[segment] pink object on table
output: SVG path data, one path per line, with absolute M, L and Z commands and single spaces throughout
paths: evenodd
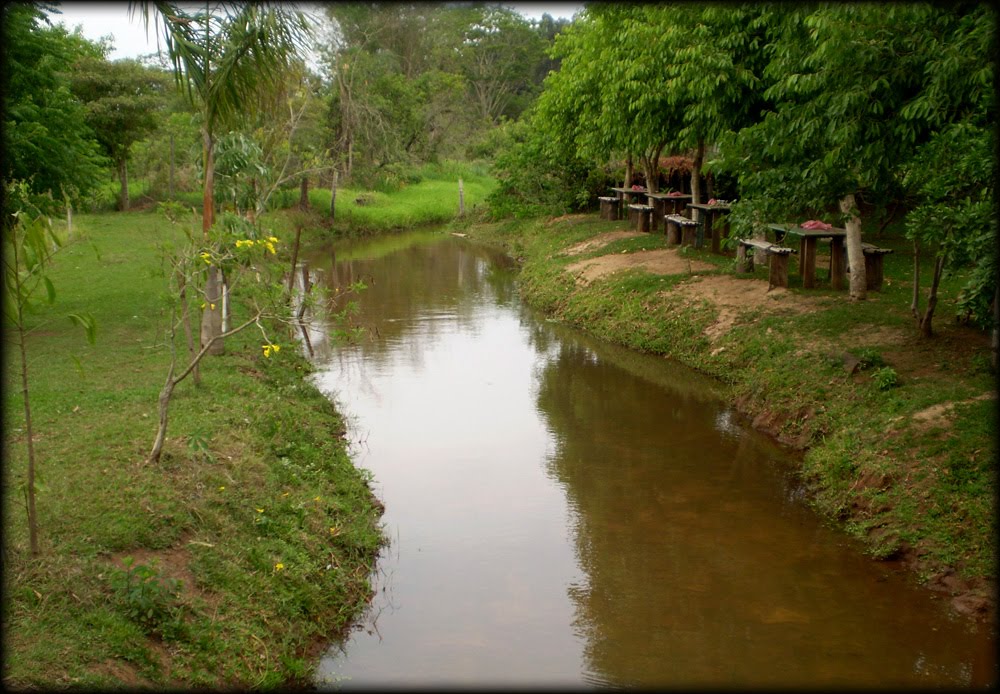
M 677 197 L 684 196 L 685 194 L 679 191 L 672 191 L 668 193 L 667 194 L 668 197 Z
M 818 230 L 828 230 L 832 228 L 832 225 L 818 220 L 809 220 L 798 225 L 803 229 Z
M 635 191 L 640 191 L 645 189 L 642 186 L 635 184 L 633 185 L 632 185 L 631 189 Z
M 714 198 L 712 198 L 707 201 L 708 206 L 709 205 L 713 205 L 717 203 L 716 199 Z

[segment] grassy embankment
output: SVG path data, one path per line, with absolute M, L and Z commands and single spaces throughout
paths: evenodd
M 306 682 L 320 648 L 356 617 L 370 595 L 369 572 L 382 539 L 379 505 L 370 492 L 365 471 L 354 468 L 347 454 L 343 423 L 331 403 L 303 379 L 311 369 L 288 336 L 274 338 L 286 348 L 269 359 L 262 356 L 260 335 L 251 329 L 227 340 L 225 355 L 204 360 L 200 388 L 187 379 L 175 391 L 166 446 L 160 465 L 144 465 L 156 431 L 157 400 L 170 360 L 164 341 L 169 318 L 159 245 L 182 235 L 155 212 L 77 214 L 73 231 L 86 238 L 59 251 L 51 276 L 58 292 L 56 304 L 32 319 L 37 329 L 29 340 L 32 417 L 43 485 L 38 496 L 42 557 L 30 559 L 22 492 L 26 459 L 23 407 L 13 349 L 5 349 L 4 430 L 4 683 L 10 686 L 263 687 Z M 386 229 L 420 221 L 447 221 L 457 208 L 457 185 L 431 179 L 389 196 L 368 194 L 375 202 L 352 213 L 354 191 L 340 189 L 338 213 L 353 217 L 337 227 Z M 98 340 L 92 347 L 62 314 L 89 310 L 98 322 Z M 265 221 L 281 239 L 285 263 L 294 213 L 270 213 Z M 467 205 L 480 201 L 487 182 L 477 180 L 466 187 Z
M 474 225 L 467 230 L 473 237 L 500 244 L 522 260 L 521 291 L 527 301 L 552 316 L 606 339 L 642 351 L 667 355 L 730 384 L 736 405 L 761 428 L 806 452 L 801 470 L 816 508 L 865 541 L 874 557 L 903 559 L 930 585 L 962 596 L 968 612 L 984 608 L 995 576 L 994 479 L 996 432 L 995 376 L 989 369 L 989 339 L 984 333 L 955 325 L 953 303 L 964 280 L 961 273 L 944 279 L 936 322 L 939 335 L 928 341 L 920 340 L 909 308 L 912 289 L 912 247 L 893 226 L 877 242 L 896 251 L 885 260 L 886 285 L 863 302 L 849 302 L 846 291 L 798 289 L 795 260 L 786 301 L 810 300 L 807 311 L 766 310 L 768 304 L 780 305 L 782 289 L 765 299 L 766 267 L 755 270 L 757 300 L 728 313 L 731 328 L 719 335 L 720 307 L 708 301 L 679 299 L 681 287 L 715 275 L 733 275 L 734 260 L 691 248 L 681 251 L 682 256 L 711 263 L 713 270 L 664 276 L 635 268 L 603 277 L 586 286 L 578 285 L 566 266 L 583 258 L 666 247 L 663 233 L 623 239 L 579 255 L 564 255 L 566 248 L 606 231 L 629 229 L 625 222 L 602 222 L 596 213 L 559 219 Z M 845 367 L 845 351 L 861 358 L 858 370 L 851 374 Z M 929 258 L 920 276 L 930 277 Z

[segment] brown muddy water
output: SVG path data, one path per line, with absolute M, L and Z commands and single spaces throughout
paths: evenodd
M 356 344 L 333 347 L 323 329 L 310 330 L 318 383 L 349 418 L 355 464 L 372 472 L 374 491 L 385 504 L 384 526 L 391 541 L 379 557 L 371 608 L 345 641 L 331 646 L 318 667 L 316 685 L 322 689 L 455 686 L 488 687 L 984 687 L 997 680 L 993 630 L 954 615 L 939 596 L 919 587 L 894 564 L 871 561 L 856 543 L 821 522 L 805 504 L 791 471 L 792 456 L 739 421 L 720 386 L 670 361 L 609 346 L 539 316 L 519 302 L 512 262 L 496 252 L 440 232 L 416 232 L 346 245 L 309 259 L 313 281 L 342 286 L 353 279 L 366 280 L 357 320 L 371 335 Z

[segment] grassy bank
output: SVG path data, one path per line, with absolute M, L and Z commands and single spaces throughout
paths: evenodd
M 201 387 L 185 380 L 175 393 L 164 456 L 159 465 L 144 465 L 156 431 L 157 399 L 170 359 L 164 341 L 169 319 L 159 244 L 178 239 L 180 232 L 154 213 L 78 215 L 73 224 L 84 237 L 58 254 L 51 276 L 57 291 L 56 303 L 31 319 L 36 329 L 29 342 L 32 411 L 42 483 L 38 496 L 42 557 L 29 557 L 22 486 L 26 462 L 22 402 L 11 344 L 5 351 L 4 412 L 4 683 L 16 687 L 265 687 L 305 681 L 320 646 L 346 626 L 365 604 L 370 591 L 368 575 L 381 538 L 378 502 L 371 496 L 365 472 L 354 468 L 346 453 L 343 422 L 328 400 L 303 380 L 310 368 L 288 335 L 273 338 L 286 348 L 268 359 L 262 356 L 260 335 L 250 330 L 226 341 L 226 354 L 203 361 Z M 97 343 L 91 347 L 63 314 L 89 310 L 98 321 Z
M 756 427 L 805 452 L 801 471 L 816 509 L 865 542 L 874 558 L 904 561 L 928 587 L 948 593 L 957 609 L 982 616 L 992 608 L 996 552 L 994 517 L 996 430 L 995 376 L 989 369 L 989 339 L 981 332 L 955 324 L 953 303 L 964 280 L 960 273 L 944 280 L 936 322 L 938 336 L 921 341 L 910 313 L 912 258 L 911 244 L 892 226 L 877 242 L 896 251 L 885 260 L 885 286 L 863 302 L 850 302 L 845 291 L 796 289 L 794 260 L 792 289 L 767 292 L 766 268 L 758 268 L 753 277 L 733 275 L 734 260 L 691 248 L 667 252 L 663 234 L 601 236 L 629 229 L 627 223 L 600 221 L 596 213 L 555 219 L 472 225 L 466 231 L 475 238 L 501 245 L 522 261 L 521 292 L 527 301 L 550 315 L 605 339 L 642 351 L 666 355 L 731 384 L 734 402 Z M 606 262 L 614 256 L 654 257 L 648 251 L 674 257 L 676 271 L 664 272 L 638 266 L 579 282 L 585 263 Z

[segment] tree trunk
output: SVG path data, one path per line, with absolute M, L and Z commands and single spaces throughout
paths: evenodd
M 202 348 L 211 343 L 209 354 L 220 355 L 225 352 L 223 340 L 212 340 L 222 333 L 221 281 L 219 268 L 213 265 L 207 269 L 208 276 L 205 288 L 205 308 L 203 308 L 200 336 L 200 344 Z
M 851 300 L 865 300 L 867 296 L 867 286 L 864 257 L 861 236 L 861 221 L 856 207 L 854 193 L 849 193 L 840 202 L 840 208 L 843 213 L 851 215 L 846 222 L 846 243 L 850 273 L 850 287 L 849 292 Z
M 302 210 L 308 210 L 310 205 L 309 198 L 309 180 L 307 175 L 303 175 L 300 182 L 300 189 L 299 208 Z
M 202 129 L 203 145 L 203 166 L 204 170 L 203 193 L 203 240 L 207 243 L 209 239 L 209 231 L 214 224 L 214 138 L 208 127 Z
M 920 277 L 919 254 L 919 244 L 916 238 L 913 241 L 914 256 L 913 265 L 913 283 L 911 307 L 911 312 L 915 320 L 919 320 L 919 293 Z
M 25 343 L 26 336 L 22 298 L 25 294 L 21 279 L 22 260 L 19 256 L 19 244 L 16 239 L 12 245 L 14 256 L 14 269 L 13 275 L 14 289 L 14 300 L 16 307 L 16 329 L 19 349 L 23 406 L 25 418 L 25 433 L 27 449 L 27 478 L 25 492 L 31 556 L 38 556 L 40 552 L 38 538 L 38 527 L 35 500 L 35 455 L 29 395 L 28 361 Z
M 174 198 L 174 136 L 172 132 L 169 139 L 170 147 L 169 176 L 168 185 L 168 197 L 171 202 Z
M 32 556 L 39 556 L 38 528 L 35 499 L 36 494 L 35 483 L 35 452 L 33 442 L 33 432 L 29 399 L 28 361 L 24 342 L 25 338 L 24 330 L 19 326 L 18 332 L 21 364 L 23 406 L 25 418 L 25 434 L 28 454 L 26 499 L 30 549 Z
M 200 346 L 211 344 L 210 355 L 220 355 L 225 352 L 223 340 L 212 340 L 222 332 L 221 308 L 221 280 L 218 267 L 209 266 L 205 290 L 205 306 L 202 316 L 200 335 Z M 214 138 L 208 127 L 202 129 L 203 143 L 204 176 L 203 199 L 203 241 L 208 244 L 211 229 L 214 224 Z
M 179 295 L 182 311 L 182 319 L 189 356 L 193 360 L 196 353 L 193 338 L 193 333 L 190 318 L 190 313 L 186 291 L 186 280 L 182 272 L 178 272 Z M 195 385 L 200 385 L 201 381 L 198 366 L 196 365 L 193 371 L 193 378 Z
M 167 417 L 170 400 L 175 387 L 197 368 L 200 361 L 213 347 L 214 343 L 207 346 L 203 346 L 185 370 L 178 377 L 173 376 L 176 364 L 176 354 L 172 351 L 170 367 L 167 378 L 159 397 L 159 420 L 158 431 L 154 445 L 146 462 L 158 463 L 167 431 Z M 221 342 L 226 336 L 237 334 L 260 319 L 262 313 L 258 313 L 246 322 L 230 331 L 221 334 L 215 339 L 215 343 Z M 172 328 L 170 338 L 170 344 L 173 349 L 174 330 Z
M 129 208 L 129 196 L 128 183 L 127 160 L 124 158 L 118 162 L 118 175 L 120 183 L 120 189 L 118 206 L 120 211 L 127 211 Z
M 701 169 L 703 164 L 705 152 L 705 144 L 703 139 L 699 139 L 693 164 L 691 174 L 691 190 L 693 203 L 702 203 L 701 177 Z M 692 219 L 699 222 L 701 215 L 700 210 L 692 209 Z
M 625 178 L 623 184 L 623 188 L 630 188 L 632 184 L 634 173 L 634 165 L 632 155 L 628 153 L 626 160 Z
M 938 255 L 935 262 L 932 284 L 929 291 L 927 307 L 920 322 L 920 332 L 923 337 L 928 338 L 933 337 L 932 320 L 938 298 L 937 293 L 944 266 L 944 255 Z
M 166 381 L 158 397 L 159 413 L 158 428 L 156 437 L 151 451 L 147 459 L 150 463 L 155 463 L 159 462 L 165 440 L 167 429 L 169 404 L 172 394 L 177 382 L 173 378 L 175 367 L 175 360 L 172 358 Z
M 292 296 L 294 287 L 295 271 L 297 266 L 300 244 L 300 239 L 302 228 L 301 224 L 296 224 L 294 244 L 292 250 L 291 266 L 288 279 L 287 288 L 288 300 L 290 301 Z
M 458 180 L 458 189 L 459 205 L 458 216 L 464 216 L 464 197 L 463 182 L 460 177 Z
M 994 325 L 992 332 L 992 368 L 995 373 L 998 367 L 998 350 L 1000 350 L 1000 284 L 998 282 L 993 303 Z
M 338 171 L 334 168 L 331 184 L 331 198 L 329 215 L 331 220 L 335 220 L 335 205 L 338 183 Z

